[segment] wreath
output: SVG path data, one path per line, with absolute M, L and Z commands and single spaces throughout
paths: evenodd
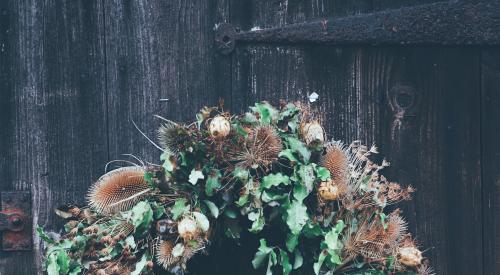
M 87 207 L 67 206 L 55 212 L 67 220 L 63 233 L 59 235 L 37 228 L 38 233 L 45 243 L 44 268 L 48 274 L 151 274 L 155 265 L 174 273 L 184 273 L 188 261 L 196 254 L 207 251 L 213 241 L 223 238 L 238 238 L 243 229 L 261 235 L 264 228 L 271 227 L 283 236 L 280 241 L 263 235 L 252 262 L 253 267 L 269 274 L 413 274 L 432 274 L 431 269 L 409 233 L 400 210 L 384 211 L 387 206 L 409 199 L 414 189 L 388 181 L 380 172 L 390 164 L 384 160 L 377 164 L 372 157 L 378 152 L 375 146 L 368 147 L 356 142 L 346 145 L 339 141 L 328 141 L 321 123 L 322 116 L 305 103 L 281 103 L 278 109 L 266 102 L 259 102 L 242 115 L 232 115 L 223 109 L 222 103 L 217 107 L 204 107 L 196 116 L 196 121 L 188 125 L 177 123 L 161 117 L 162 123 L 158 130 L 158 144 L 151 142 L 162 151 L 160 164 L 145 164 L 139 158 L 133 165 L 116 169 L 106 173 L 89 189 Z

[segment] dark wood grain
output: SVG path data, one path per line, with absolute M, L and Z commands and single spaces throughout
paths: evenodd
M 1 112 L 2 122 L 8 125 L 9 133 L 2 136 L 2 165 L 0 179 L 2 190 L 31 190 L 33 223 L 49 230 L 60 230 L 61 220 L 53 213 L 53 208 L 66 202 L 84 203 L 84 195 L 88 187 L 103 171 L 103 165 L 107 160 L 106 111 L 104 88 L 105 83 L 102 32 L 102 14 L 97 3 L 86 1 L 1 1 L 9 16 L 2 18 L 2 27 L 7 34 L 7 41 L 2 41 L 2 47 L 6 53 L 2 62 L 3 79 L 8 78 L 3 91 Z M 0 274 L 33 274 L 41 269 L 41 241 L 34 235 L 34 253 L 3 253 L 0 262 Z
M 433 2 L 435 0 L 285 0 L 141 1 L 121 0 L 69 1 L 57 0 L 0 1 L 0 126 L 5 130 L 0 130 L 0 190 L 30 190 L 32 194 L 33 222 L 49 230 L 60 230 L 61 220 L 52 213 L 54 207 L 67 202 L 84 203 L 87 187 L 104 172 L 104 166 L 109 160 L 128 159 L 121 154 L 131 153 L 146 161 L 158 162 L 159 152 L 133 127 L 132 120 L 154 141 L 159 120 L 152 117 L 157 114 L 176 121 L 192 121 L 197 110 L 203 106 L 216 104 L 219 98 L 224 98 L 226 108 L 234 113 L 241 112 L 258 100 L 305 100 L 310 93 L 317 92 L 321 97 L 314 105 L 322 114 L 329 137 L 349 141 L 357 139 L 380 145 L 382 155 L 394 164 L 387 171 L 390 179 L 417 187 L 414 200 L 401 205 L 412 231 L 430 259 L 438 274 L 496 274 L 500 272 L 500 218 L 500 188 L 499 155 L 496 144 L 500 138 L 499 120 L 500 53 L 498 49 L 450 48 L 366 48 L 361 47 L 246 45 L 227 57 L 217 53 L 214 46 L 214 30 L 219 23 L 230 23 L 242 29 L 275 27 L 327 17 L 337 17 Z M 209 256 L 197 256 L 190 264 L 191 274 L 256 274 L 249 263 L 259 242 L 253 234 L 243 234 L 249 243 L 243 247 L 230 242 L 213 243 Z M 41 242 L 35 235 L 34 252 L 0 253 L 0 274 L 34 274 L 41 271 Z
M 500 115 L 500 49 L 489 49 L 482 52 L 482 95 L 481 130 L 482 152 L 482 174 L 483 194 L 482 198 L 483 206 L 483 220 L 484 228 L 483 232 L 484 258 L 484 274 L 500 274 L 500 171 L 499 167 L 500 157 L 500 151 L 497 149 L 500 138 L 500 125 L 499 121 Z

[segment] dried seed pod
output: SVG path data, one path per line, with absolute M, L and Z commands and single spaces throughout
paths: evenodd
M 327 146 L 326 151 L 321 160 L 321 165 L 328 169 L 330 173 L 331 177 L 336 183 L 340 185 L 347 186 L 349 178 L 349 158 L 348 153 L 344 147 L 338 143 L 332 143 Z
M 342 193 L 343 193 L 343 191 L 340 186 L 336 184 L 333 180 L 327 180 L 329 181 L 324 181 L 320 183 L 320 185 L 318 189 L 318 193 L 320 197 L 323 201 L 332 201 L 337 200 Z
M 187 129 L 180 125 L 176 123 L 168 121 L 168 123 L 162 124 L 158 130 L 158 140 L 161 147 L 172 154 L 177 154 L 182 147 L 186 140 L 188 140 L 189 136 Z
M 149 187 L 144 178 L 144 169 L 141 167 L 130 166 L 132 167 L 123 167 L 109 172 L 102 176 L 90 189 L 88 195 L 89 205 L 97 212 L 104 214 L 112 214 L 131 209 L 137 202 L 144 198 L 151 189 Z
M 318 144 L 322 144 L 325 140 L 325 134 L 323 128 L 319 122 L 317 121 L 311 121 L 313 122 L 308 122 L 301 125 L 300 130 L 301 134 L 304 139 L 304 140 L 307 145 Z
M 258 126 L 251 131 L 246 139 L 244 147 L 240 146 L 235 148 L 231 148 L 230 157 L 231 160 L 246 168 L 251 168 L 255 169 L 259 167 L 267 168 L 274 162 L 278 160 L 278 156 L 283 148 L 282 142 L 275 129 L 271 126 Z
M 399 262 L 406 266 L 412 267 L 416 267 L 422 263 L 422 252 L 415 247 L 413 246 L 409 246 L 411 247 L 403 247 L 399 248 L 398 254 L 398 258 Z
M 197 222 L 195 219 L 189 216 L 185 216 L 178 224 L 177 227 L 179 235 L 185 240 L 190 240 L 197 236 L 199 234 L 199 230 Z
M 216 139 L 221 139 L 226 137 L 230 132 L 231 127 L 230 124 L 229 120 L 223 116 L 218 115 L 211 120 L 209 126 L 209 130 L 212 137 Z

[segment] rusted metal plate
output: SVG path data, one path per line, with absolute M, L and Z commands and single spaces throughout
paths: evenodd
M 31 250 L 32 246 L 32 231 L 31 208 L 31 201 L 30 192 L 24 191 L 14 191 L 12 192 L 1 192 L 0 197 L 1 201 L 0 222 L 0 227 L 2 231 L 2 251 L 14 251 Z
M 307 23 L 293 24 L 281 27 L 243 32 L 236 32 L 234 28 L 222 23 L 217 30 L 216 44 L 221 53 L 226 54 L 230 53 L 235 45 L 249 43 L 297 44 L 301 43 L 318 44 L 353 45 L 458 45 L 462 46 L 475 45 L 500 45 L 500 1 L 482 1 L 477 3 L 455 2 L 442 2 L 361 15 L 338 18 L 325 19 Z

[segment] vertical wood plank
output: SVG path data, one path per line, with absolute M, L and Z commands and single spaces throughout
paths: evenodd
M 481 128 L 482 153 L 483 211 L 483 230 L 484 260 L 484 274 L 500 274 L 500 171 L 499 167 L 500 157 L 500 151 L 497 149 L 500 138 L 500 124 L 498 120 L 500 117 L 500 50 L 496 49 L 489 49 L 482 52 L 482 90 L 481 101 L 482 105 Z
M 190 2 L 182 1 L 104 1 L 106 18 L 107 88 L 108 92 L 109 118 L 108 128 L 111 159 L 124 159 L 121 154 L 130 153 L 150 162 L 158 162 L 160 151 L 147 142 L 133 126 L 132 120 L 150 137 L 155 140 L 155 130 L 161 122 L 152 116 L 157 114 L 175 121 L 192 121 L 196 111 L 205 105 L 212 105 L 217 102 L 218 94 L 215 90 L 214 69 L 213 29 L 215 25 L 213 14 L 214 7 L 207 1 Z M 169 99 L 161 102 L 160 99 Z
M 66 202 L 84 203 L 84 196 L 89 185 L 100 175 L 107 158 L 106 111 L 104 88 L 104 65 L 102 37 L 102 16 L 98 5 L 89 1 L 2 1 L 2 10 L 10 15 L 2 20 L 2 27 L 7 20 L 7 40 L 0 43 L 7 54 L 3 56 L 2 75 L 9 77 L 3 93 L 1 106 L 10 105 L 0 110 L 3 123 L 9 124 L 9 133 L 1 136 L 3 148 L 0 178 L 2 190 L 31 190 L 33 223 L 46 229 L 59 231 L 62 222 L 53 212 L 54 207 Z M 0 260 L 0 274 L 34 274 L 41 271 L 41 242 L 34 233 L 34 251 L 30 253 L 2 253 Z

